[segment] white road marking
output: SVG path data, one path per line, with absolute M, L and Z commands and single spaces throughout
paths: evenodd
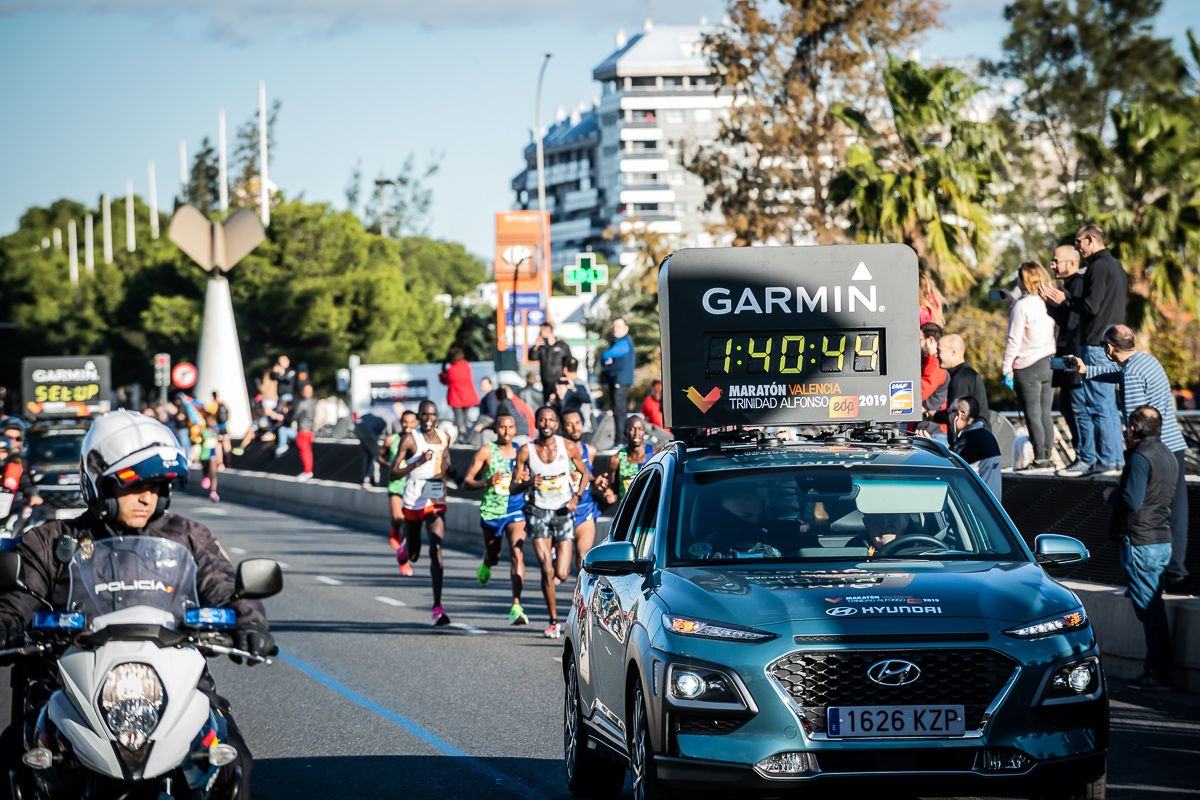
M 562 658 L 560 657 L 554 657 L 552 660 L 557 663 L 561 664 L 562 662 Z
M 227 516 L 228 512 L 223 509 L 211 507 L 199 506 L 193 510 L 198 513 L 220 516 Z
M 394 598 L 383 596 L 377 596 L 373 599 L 377 601 L 393 607 L 401 607 L 406 606 L 406 603 L 400 600 Z
M 476 635 L 489 633 L 486 630 L 463 623 L 450 623 L 448 627 L 466 632 L 467 633 Z
M 320 575 L 315 578 L 317 581 L 327 585 L 334 586 L 338 586 L 342 585 L 342 581 L 326 576 Z
M 243 555 L 247 554 L 247 550 L 243 548 L 237 547 L 229 547 L 230 552 L 236 555 Z

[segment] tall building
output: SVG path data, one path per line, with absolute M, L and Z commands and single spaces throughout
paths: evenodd
M 706 225 L 713 217 L 703 211 L 704 185 L 681 165 L 686 151 L 716 138 L 721 113 L 733 103 L 729 91 L 720 88 L 700 47 L 704 26 L 647 26 L 645 30 L 629 38 L 618 32 L 616 49 L 595 68 L 592 75 L 601 85 L 601 95 L 590 107 L 581 106 L 569 115 L 561 112 L 543 140 L 547 210 L 551 216 L 551 235 L 554 269 L 573 262 L 575 253 L 588 249 L 603 254 L 610 263 L 629 264 L 636 252 L 622 244 L 624 235 L 642 224 L 651 232 L 667 235 L 675 246 L 707 246 L 714 243 Z M 513 180 L 516 209 L 537 209 L 537 182 L 535 145 L 525 147 L 525 168 Z

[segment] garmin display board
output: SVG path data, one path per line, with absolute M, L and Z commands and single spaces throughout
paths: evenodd
M 107 356 L 68 356 L 64 357 L 27 357 L 22 360 L 22 388 L 25 414 L 33 418 L 62 417 L 85 417 L 107 412 L 110 408 L 111 367 Z
M 918 272 L 916 254 L 903 244 L 690 249 L 673 253 L 661 267 L 659 299 L 666 426 L 692 428 L 733 425 L 873 422 L 905 422 L 920 419 L 919 318 L 917 296 Z

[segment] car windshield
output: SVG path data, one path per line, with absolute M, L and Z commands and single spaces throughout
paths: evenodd
M 171 613 L 178 621 L 182 620 L 185 610 L 198 606 L 196 583 L 196 564 L 190 551 L 182 544 L 161 538 L 146 536 L 112 537 L 94 542 L 86 540 L 78 547 L 70 565 L 71 586 L 68 607 L 92 617 L 136 606 L 148 606 Z
M 781 563 L 902 558 L 908 560 L 1026 560 L 1026 556 L 989 496 L 968 475 L 954 469 L 806 467 L 789 469 L 720 471 L 685 474 L 681 480 L 678 514 L 668 556 L 670 565 L 725 563 L 753 560 Z
M 43 435 L 34 437 L 30 445 L 30 459 L 34 464 L 69 463 L 77 464 L 80 459 L 81 447 L 84 436 L 80 435 L 63 435 L 47 436 Z

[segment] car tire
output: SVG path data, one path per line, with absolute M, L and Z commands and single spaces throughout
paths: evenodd
M 567 654 L 569 660 L 565 681 L 564 704 L 564 769 L 566 781 L 571 794 L 578 797 L 615 797 L 622 791 L 626 770 L 619 762 L 606 759 L 588 748 L 578 687 L 577 667 L 572 656 Z
M 633 800 L 669 800 L 671 795 L 668 788 L 658 779 L 645 702 L 645 697 L 640 680 L 635 679 L 633 690 L 630 725 L 628 727 L 630 739 L 628 746 Z
M 1035 795 L 1033 800 L 1106 800 L 1106 793 L 1107 779 L 1105 771 L 1093 780 L 1079 784 L 1067 784 Z

